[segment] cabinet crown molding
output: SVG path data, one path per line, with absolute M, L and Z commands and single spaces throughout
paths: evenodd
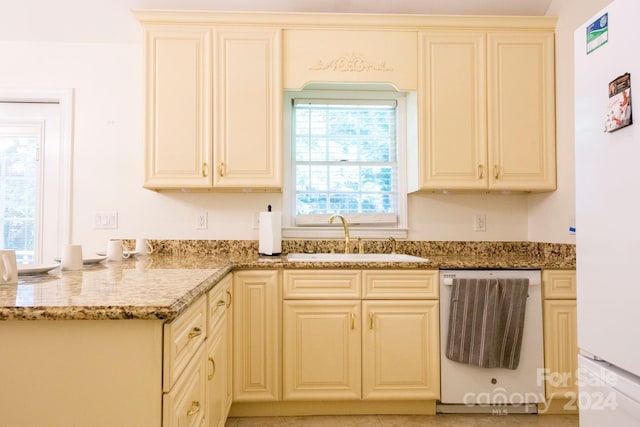
M 353 29 L 402 29 L 406 30 L 437 29 L 463 29 L 470 28 L 488 30 L 510 29 L 527 30 L 547 30 L 555 28 L 557 20 L 556 16 L 501 16 L 455 15 L 399 14 L 333 13 L 285 12 L 245 12 L 206 10 L 189 11 L 185 10 L 151 10 L 135 9 L 131 11 L 139 22 L 146 24 L 183 24 L 187 23 L 195 25 L 236 25 L 240 24 L 251 25 L 277 26 L 284 29 L 321 27 L 327 29 L 347 26 Z

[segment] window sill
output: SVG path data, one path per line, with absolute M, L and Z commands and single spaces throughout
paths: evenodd
M 293 239 L 340 239 L 344 238 L 344 232 L 342 227 L 284 227 L 282 230 L 282 237 Z M 387 239 L 391 237 L 398 239 L 406 239 L 408 236 L 408 229 L 390 228 L 376 228 L 351 226 L 349 229 L 351 238 L 356 238 L 360 237 L 364 239 Z

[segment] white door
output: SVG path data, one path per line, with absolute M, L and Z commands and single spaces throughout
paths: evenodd
M 59 255 L 59 247 L 63 238 L 61 225 L 64 214 L 61 203 L 64 198 L 61 177 L 61 162 L 63 154 L 61 140 L 61 108 L 58 102 L 0 102 L 0 248 L 17 249 L 18 263 L 38 263 L 49 262 Z

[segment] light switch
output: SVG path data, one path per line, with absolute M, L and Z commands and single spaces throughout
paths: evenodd
M 102 212 L 94 212 L 93 219 L 94 229 L 118 229 L 118 215 L 116 211 L 104 211 Z

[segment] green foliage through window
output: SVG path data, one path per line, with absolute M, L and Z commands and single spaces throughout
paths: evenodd
M 296 215 L 343 213 L 397 213 L 397 122 L 395 101 L 347 101 L 295 100 L 293 111 L 293 133 Z
M 37 199 L 37 184 L 39 173 L 38 151 L 39 141 L 37 137 L 20 135 L 12 136 L 3 134 L 0 139 L 0 247 L 5 248 L 16 249 L 21 263 L 25 256 L 30 263 L 33 258 L 35 237 Z

